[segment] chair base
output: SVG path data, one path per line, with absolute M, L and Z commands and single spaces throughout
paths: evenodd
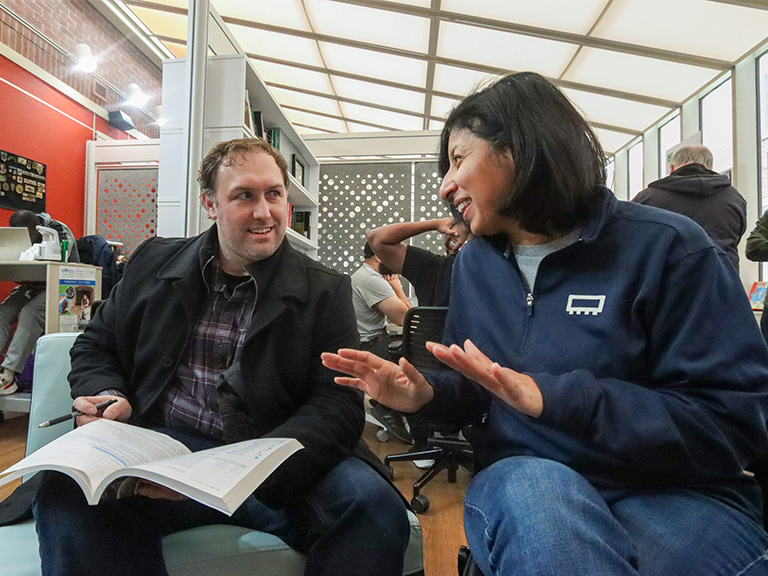
M 423 513 L 429 506 L 429 501 L 421 493 L 422 488 L 442 471 L 446 469 L 449 483 L 455 483 L 457 479 L 457 472 L 460 467 L 474 474 L 474 465 L 472 453 L 467 449 L 464 441 L 445 438 L 434 440 L 429 443 L 435 446 L 423 451 L 392 455 L 385 457 L 385 464 L 393 477 L 392 462 L 423 460 L 434 460 L 433 464 L 417 479 L 413 486 L 413 497 L 411 502 L 412 506 L 417 513 Z
M 483 576 L 483 575 L 476 563 L 469 548 L 466 546 L 461 546 L 458 553 L 458 572 L 459 576 Z

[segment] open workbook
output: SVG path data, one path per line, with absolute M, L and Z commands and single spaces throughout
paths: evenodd
M 164 486 L 230 516 L 242 503 L 277 467 L 302 446 L 297 440 L 272 438 L 249 440 L 192 453 L 186 446 L 165 434 L 127 424 L 101 419 L 75 429 L 49 443 L 1 473 L 9 475 L 0 479 L 0 486 L 26 474 L 44 470 L 55 470 L 71 476 L 79 485 L 91 505 L 97 504 L 107 486 L 117 478 L 126 477 L 142 478 Z

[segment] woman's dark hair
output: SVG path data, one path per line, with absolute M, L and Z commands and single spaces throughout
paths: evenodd
M 499 153 L 509 150 L 514 161 L 514 181 L 510 183 L 509 193 L 497 210 L 498 214 L 515 220 L 528 232 L 542 234 L 570 231 L 583 222 L 602 197 L 601 189 L 605 182 L 605 157 L 598 140 L 586 121 L 564 94 L 544 77 L 532 72 L 510 74 L 467 97 L 454 108 L 447 119 L 441 135 L 439 165 L 441 174 L 445 175 L 450 167 L 448 143 L 451 130 L 465 129 L 486 141 Z

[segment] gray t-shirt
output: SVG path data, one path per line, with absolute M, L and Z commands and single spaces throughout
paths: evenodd
M 576 242 L 580 235 L 581 230 L 577 229 L 562 237 L 548 243 L 535 245 L 522 245 L 510 244 L 505 254 L 509 259 L 510 253 L 514 254 L 521 272 L 526 281 L 529 291 L 533 290 L 539 266 L 543 258 Z
M 351 277 L 353 305 L 357 321 L 357 326 L 361 341 L 366 342 L 386 333 L 386 327 L 387 321 L 386 317 L 375 305 L 392 296 L 396 296 L 394 290 L 384 278 L 372 267 L 368 263 L 364 263 Z

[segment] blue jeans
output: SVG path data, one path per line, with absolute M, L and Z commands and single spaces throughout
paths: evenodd
M 175 501 L 159 500 L 138 496 L 88 506 L 80 489 L 70 477 L 49 471 L 34 504 L 43 575 L 58 575 L 163 576 L 167 574 L 163 560 L 161 541 L 163 535 L 198 526 L 213 524 L 233 524 L 274 534 L 295 549 L 307 554 L 306 575 L 330 575 L 402 576 L 404 552 L 409 540 L 409 523 L 404 502 L 392 486 L 362 460 L 350 457 L 335 467 L 310 490 L 282 509 L 271 509 L 252 496 L 230 517 L 191 500 Z
M 0 350 L 10 340 L 2 366 L 18 373 L 22 372 L 29 356 L 34 350 L 38 338 L 44 333 L 45 325 L 45 290 L 27 288 L 23 285 L 18 285 L 0 305 Z M 11 339 L 11 330 L 13 323 L 17 323 L 16 331 Z
M 731 506 L 699 493 L 675 488 L 645 493 L 622 491 L 599 491 L 578 473 L 560 463 L 535 457 L 521 456 L 501 460 L 479 473 L 471 483 L 465 498 L 465 531 L 472 553 L 485 576 L 505 575 L 678 576 L 755 576 L 768 574 L 768 541 L 765 531 L 755 521 Z

